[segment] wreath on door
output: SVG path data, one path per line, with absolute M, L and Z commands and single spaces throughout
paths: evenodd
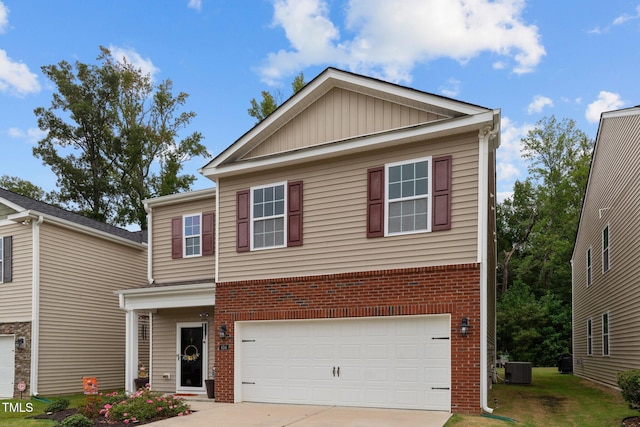
M 188 345 L 183 351 L 182 360 L 190 362 L 194 361 L 198 359 L 200 355 L 196 346 L 192 345 Z

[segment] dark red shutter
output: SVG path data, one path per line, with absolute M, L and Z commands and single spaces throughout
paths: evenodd
M 432 230 L 435 231 L 447 230 L 451 229 L 451 168 L 452 156 L 444 156 L 442 157 L 433 158 L 432 173 L 433 178 L 432 183 L 432 201 L 433 205 L 432 214 Z
M 12 236 L 7 236 L 3 238 L 3 261 L 3 276 L 2 278 L 3 282 L 7 283 L 12 281 Z
M 384 237 L 384 189 L 385 183 L 384 170 L 384 166 L 368 169 L 367 202 L 367 238 Z
M 302 246 L 303 242 L 303 215 L 303 181 L 288 182 L 287 213 L 287 246 Z
M 237 252 L 245 252 L 250 251 L 250 229 L 249 225 L 250 217 L 250 190 L 243 190 L 236 193 L 237 201 L 236 205 L 237 237 L 236 248 Z
M 182 244 L 182 217 L 174 217 L 171 221 L 172 226 L 171 227 L 172 251 L 172 259 L 182 258 L 183 253 Z
M 202 252 L 203 256 L 214 255 L 215 251 L 214 237 L 215 223 L 215 217 L 213 212 L 202 213 Z

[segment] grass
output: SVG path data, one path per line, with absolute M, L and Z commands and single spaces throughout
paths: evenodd
M 536 427 L 537 426 L 562 427 L 569 426 L 592 427 L 619 427 L 624 418 L 632 416 L 640 416 L 640 412 L 629 409 L 618 390 L 597 384 L 572 375 L 560 374 L 556 368 L 534 368 L 532 374 L 532 385 L 507 385 L 502 383 L 494 384 L 489 397 L 490 407 L 494 407 L 493 415 L 510 418 L 516 420 L 516 425 Z M 479 426 L 484 427 L 504 427 L 512 424 L 506 421 L 478 416 L 453 415 L 445 427 Z M 499 376 L 503 377 L 503 370 L 499 370 Z M 495 409 L 494 398 L 498 405 Z
M 49 405 L 49 402 L 44 402 L 34 399 L 25 398 L 21 399 L 0 400 L 0 426 L 5 427 L 52 427 L 56 425 L 56 422 L 50 420 L 36 419 L 30 417 L 44 413 L 44 409 Z M 69 399 L 70 403 L 69 407 L 72 408 L 81 405 L 86 396 L 82 393 L 78 394 L 50 398 L 52 401 L 63 397 Z

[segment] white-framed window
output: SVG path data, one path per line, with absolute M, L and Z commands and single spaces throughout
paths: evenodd
M 250 221 L 251 246 L 251 250 L 258 249 L 278 248 L 286 246 L 286 227 L 285 214 L 287 186 L 287 182 L 282 182 L 261 186 L 250 188 L 251 223 Z
M 590 246 L 586 253 L 586 285 L 587 287 L 591 285 L 592 283 L 592 263 L 591 248 Z
M 183 215 L 183 236 L 184 242 L 183 246 L 184 250 L 183 256 L 186 258 L 189 257 L 202 256 L 202 217 L 200 213 L 196 214 Z
M 1 235 L 0 238 L 0 283 L 3 283 L 4 279 L 4 239 Z
M 602 272 L 604 273 L 608 271 L 610 267 L 610 241 L 609 224 L 602 230 Z
M 385 235 L 394 235 L 427 232 L 431 231 L 431 195 L 430 191 L 431 163 L 431 156 L 418 159 L 394 163 L 385 165 L 385 202 L 386 206 L 385 213 Z
M 610 341 L 609 339 L 610 335 L 609 314 L 610 313 L 606 312 L 602 314 L 602 356 L 610 356 Z
M 590 317 L 587 321 L 587 355 L 592 355 L 593 353 L 593 345 L 592 324 L 592 320 Z

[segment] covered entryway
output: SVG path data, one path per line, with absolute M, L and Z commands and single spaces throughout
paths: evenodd
M 451 394 L 450 315 L 434 315 L 318 320 L 237 322 L 236 327 L 236 382 L 236 401 L 307 404 L 438 410 L 450 411 Z
M 0 399 L 13 398 L 14 390 L 15 364 L 15 335 L 0 335 Z

